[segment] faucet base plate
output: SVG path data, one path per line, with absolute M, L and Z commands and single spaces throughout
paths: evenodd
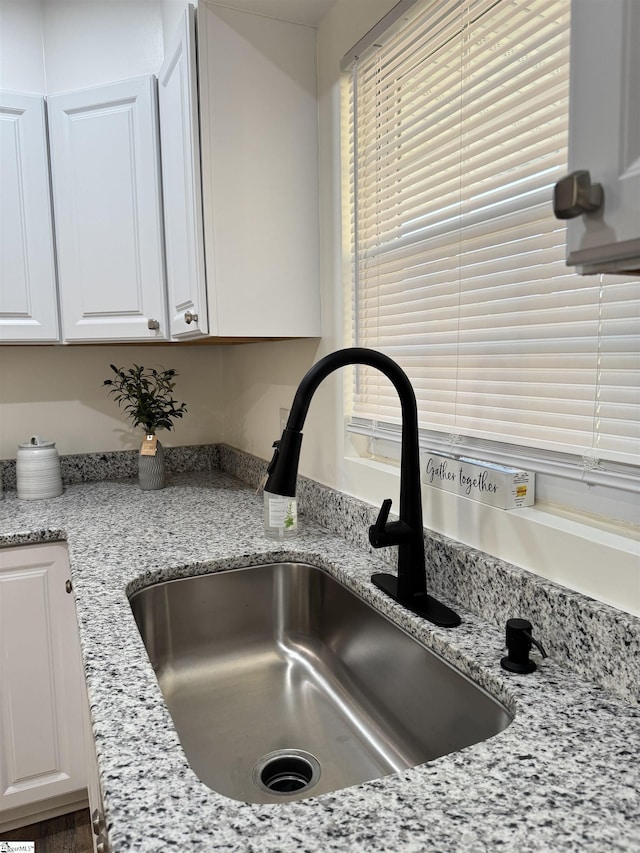
M 440 627 L 455 627 L 461 623 L 461 619 L 453 610 L 426 593 L 417 594 L 408 600 L 401 600 L 397 594 L 397 577 L 386 573 L 373 574 L 371 578 L 374 585 L 380 589 L 400 604 L 413 612 Z

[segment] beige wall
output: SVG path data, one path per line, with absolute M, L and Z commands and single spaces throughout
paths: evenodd
M 216 442 L 223 439 L 223 411 L 220 349 L 216 347 L 178 347 L 90 346 L 68 347 L 2 346 L 0 350 L 0 459 L 15 459 L 18 444 L 35 434 L 54 441 L 60 453 L 66 454 L 138 448 L 142 431 L 134 429 L 102 385 L 103 380 L 111 376 L 110 363 L 127 367 L 135 363 L 151 367 L 175 368 L 180 375 L 176 379 L 175 398 L 187 403 L 188 413 L 171 432 L 164 431 L 160 438 L 166 446 L 187 445 Z
M 345 345 L 343 319 L 340 118 L 340 62 L 345 53 L 382 17 L 395 5 L 396 0 L 339 0 L 318 29 L 318 49 L 321 269 L 322 337 L 320 341 L 300 341 L 258 344 L 240 348 L 227 348 L 223 356 L 226 409 L 226 439 L 230 444 L 265 458 L 270 458 L 272 441 L 279 436 L 279 408 L 289 408 L 300 379 L 317 359 Z M 344 477 L 343 378 L 339 372 L 324 381 L 314 396 L 305 425 L 300 465 L 300 472 L 325 484 L 352 491 Z

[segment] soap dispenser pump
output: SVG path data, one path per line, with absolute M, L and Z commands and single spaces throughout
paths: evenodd
M 506 622 L 506 646 L 509 654 L 501 659 L 501 666 L 509 671 L 521 674 L 533 673 L 537 667 L 536 663 L 529 658 L 529 653 L 534 644 L 544 658 L 548 657 L 545 648 L 532 635 L 532 624 L 527 619 L 513 618 Z
M 296 488 L 297 469 L 302 439 L 302 433 L 285 428 L 281 439 L 273 444 L 275 452 L 267 470 L 264 492 L 264 530 L 267 537 L 277 539 L 288 539 L 296 536 L 298 531 Z M 282 451 L 293 459 L 294 465 L 275 470 Z

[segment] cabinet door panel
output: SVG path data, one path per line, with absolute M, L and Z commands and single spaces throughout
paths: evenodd
M 0 185 L 2 189 L 2 202 L 0 206 L 0 341 L 5 342 L 51 342 L 59 339 L 57 300 L 44 98 L 37 96 L 0 92 Z
M 568 263 L 587 267 L 586 271 L 595 272 L 601 269 L 611 271 L 640 268 L 640 72 L 640 4 L 635 0 L 574 0 L 572 6 L 569 166 L 570 171 L 585 169 L 590 172 L 591 180 L 603 184 L 604 202 L 602 210 L 570 220 L 567 227 Z
M 180 28 L 158 76 L 161 152 L 170 331 L 174 338 L 192 338 L 206 334 L 208 330 L 201 187 L 195 32 L 195 9 L 190 5 L 185 12 Z
M 51 96 L 49 102 L 52 170 L 64 339 L 71 341 L 94 340 L 143 340 L 167 338 L 155 88 L 154 77 L 145 77 L 81 91 Z M 149 328 L 149 320 L 156 320 L 159 328 Z
M 51 614 L 47 594 L 47 567 L 35 567 L 14 573 L 7 573 L 0 578 L 0 603 L 3 627 L 3 646 L 6 656 L 2 681 L 6 694 L 4 701 L 3 728 L 3 741 L 7 746 L 7 778 L 3 780 L 3 794 L 9 795 L 40 784 L 52 777 L 65 779 L 69 775 L 60 771 L 56 732 L 55 678 L 50 639 Z M 28 624 L 24 617 L 29 614 Z
M 64 545 L 55 544 L 0 550 L 0 683 L 2 687 L 0 706 L 0 816 L 4 811 L 83 789 L 86 783 L 82 734 L 82 699 L 78 637 L 73 602 L 64 589 L 67 572 Z

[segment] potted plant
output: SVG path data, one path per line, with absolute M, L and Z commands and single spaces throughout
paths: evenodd
M 186 405 L 178 402 L 173 398 L 174 380 L 178 373 L 172 369 L 148 369 L 136 364 L 127 369 L 110 364 L 115 377 L 104 380 L 103 385 L 109 386 L 109 393 L 131 420 L 135 427 L 142 426 L 145 431 L 145 438 L 142 443 L 138 457 L 139 485 L 144 490 L 164 488 L 166 473 L 163 448 L 157 437 L 156 432 L 161 429 L 171 430 L 174 426 L 173 420 L 183 417 L 187 410 Z

